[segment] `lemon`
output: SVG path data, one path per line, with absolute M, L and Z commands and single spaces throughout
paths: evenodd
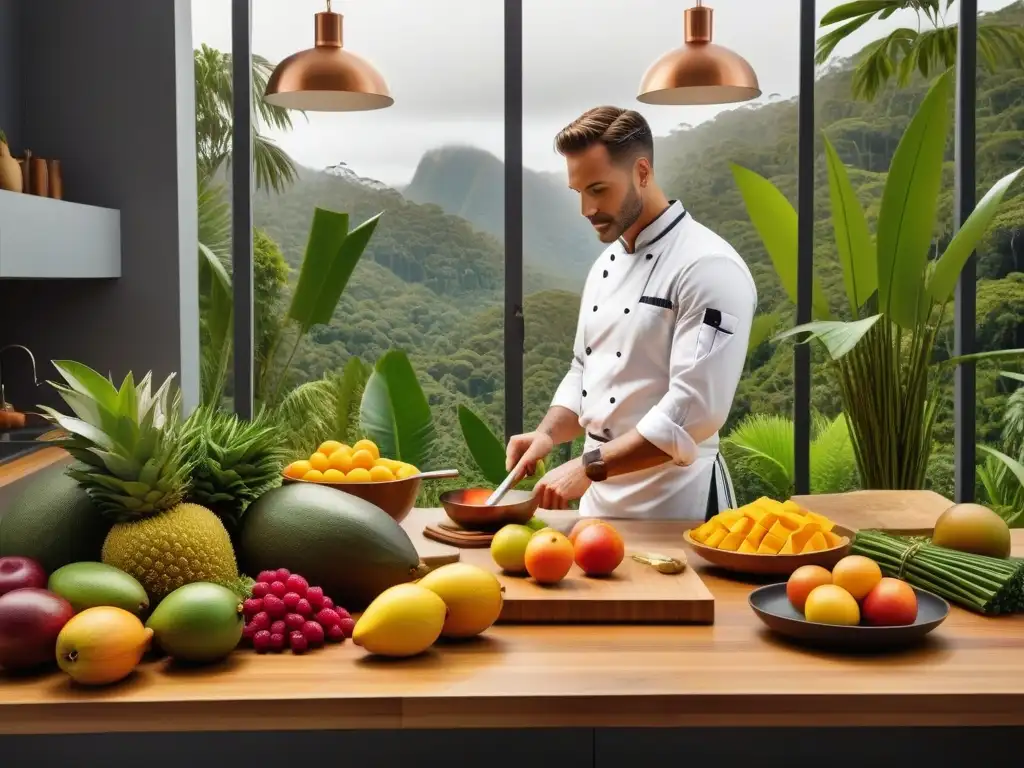
M 448 610 L 443 599 L 433 591 L 415 583 L 404 583 L 389 588 L 375 598 L 356 622 L 352 636 L 353 643 L 374 654 L 393 657 L 408 657 L 424 652 L 438 639 L 443 628 Z
M 333 440 L 327 440 L 320 445 L 317 452 L 325 456 L 329 456 L 333 453 L 342 448 L 345 447 L 341 442 Z
M 330 468 L 323 473 L 323 478 L 325 482 L 336 483 L 344 482 L 346 478 L 344 472 L 334 468 Z
M 329 455 L 329 463 L 331 468 L 343 472 L 349 472 L 352 468 L 352 451 L 347 447 L 342 447 Z
M 100 606 L 87 609 L 75 615 L 60 631 L 56 645 L 57 664 L 78 683 L 89 685 L 104 685 L 116 682 L 126 677 L 135 669 L 150 646 L 153 630 L 145 627 L 135 615 L 118 607 Z
M 368 452 L 374 461 L 380 458 L 380 452 L 378 446 L 373 441 L 366 439 L 361 439 L 354 444 L 352 448 L 353 452 L 357 452 L 364 450 Z
M 371 482 L 372 480 L 370 472 L 366 469 L 362 468 L 355 468 L 346 474 L 346 482 L 355 483 L 364 483 Z
M 501 612 L 503 601 L 503 588 L 495 575 L 477 566 L 468 563 L 456 562 L 439 567 L 418 581 L 419 585 L 436 593 L 446 604 L 448 611 L 441 634 L 450 638 L 465 638 L 480 634 L 496 622 Z
M 310 482 L 322 482 L 324 479 L 324 475 L 321 471 L 316 469 L 312 469 L 304 475 L 303 480 Z
M 490 545 L 490 553 L 495 563 L 504 570 L 510 573 L 525 573 L 525 554 L 526 548 L 534 534 L 533 530 L 525 525 L 509 524 L 501 528 L 494 536 Z
M 315 470 L 323 472 L 330 468 L 331 466 L 329 458 L 323 454 L 318 452 L 311 455 L 309 462 L 310 466 Z
M 395 480 L 395 476 L 389 468 L 380 465 L 376 465 L 369 470 L 370 477 L 373 482 L 385 482 Z
M 285 476 L 294 479 L 302 479 L 306 473 L 312 469 L 312 468 L 308 460 L 299 460 L 294 462 L 293 462 L 286 467 L 284 472 Z

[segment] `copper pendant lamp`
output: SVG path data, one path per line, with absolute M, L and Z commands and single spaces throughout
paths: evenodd
M 364 58 L 343 48 L 342 37 L 342 15 L 331 11 L 331 0 L 327 0 L 327 11 L 315 14 L 315 47 L 296 53 L 282 61 L 276 68 L 269 79 L 264 100 L 271 105 L 294 110 L 332 112 L 375 110 L 391 106 L 394 102 L 383 76 Z
M 734 103 L 757 98 L 761 93 L 756 74 L 750 64 L 741 56 L 729 49 L 712 42 L 713 20 L 713 9 L 703 5 L 702 0 L 697 0 L 697 6 L 685 10 L 685 42 L 682 47 L 668 52 L 652 64 L 643 76 L 637 99 L 643 103 L 661 105 L 700 105 Z

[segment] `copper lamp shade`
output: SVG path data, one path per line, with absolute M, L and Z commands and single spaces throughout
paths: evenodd
M 276 68 L 269 79 L 264 100 L 271 105 L 293 110 L 331 112 L 375 110 L 392 106 L 394 100 L 382 75 L 365 59 L 342 48 L 342 14 L 330 12 L 331 4 L 328 0 L 326 12 L 317 13 L 315 17 L 315 47 L 296 53 L 282 61 Z
M 683 47 L 668 52 L 651 65 L 643 77 L 637 99 L 643 103 L 661 105 L 703 105 L 741 102 L 756 98 L 761 95 L 756 73 L 746 60 L 731 50 L 711 42 L 713 26 L 713 10 L 697 0 L 697 7 L 685 10 L 685 42 Z

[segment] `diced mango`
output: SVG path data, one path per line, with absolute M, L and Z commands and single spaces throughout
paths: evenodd
M 703 543 L 716 528 L 715 522 L 714 520 L 710 520 L 693 529 L 690 530 L 690 537 L 699 543 Z
M 741 534 L 741 538 L 745 538 L 746 536 L 755 524 L 754 520 L 748 517 L 742 517 L 730 527 L 730 533 L 735 534 Z
M 745 533 L 741 532 L 728 533 L 718 546 L 718 549 L 732 551 L 737 551 L 740 545 L 745 539 Z
M 785 517 L 780 517 L 776 522 L 768 531 L 775 535 L 779 540 L 784 542 L 792 532 L 799 527 L 797 523 Z
M 759 522 L 764 516 L 766 514 L 764 510 L 752 504 L 744 506 L 743 510 L 745 516 L 755 522 Z
M 739 509 L 731 509 L 720 513 L 716 516 L 720 523 L 728 529 L 738 520 L 744 517 L 743 512 Z
M 842 537 L 830 530 L 824 532 L 824 536 L 827 546 L 826 548 L 834 548 L 840 546 L 842 543 Z
M 807 511 L 791 500 L 787 500 L 781 504 L 785 511 L 794 513 L 804 517 Z
M 826 532 L 831 531 L 834 526 L 833 522 L 824 516 L 808 510 L 806 517 L 818 523 L 822 532 Z
M 777 514 L 784 511 L 782 503 L 767 497 L 761 497 L 752 503 L 768 513 L 772 513 L 773 512 Z
M 824 532 L 816 531 L 809 539 L 806 543 L 802 551 L 805 552 L 811 552 L 820 551 L 828 548 Z
M 808 541 L 816 534 L 820 533 L 818 523 L 811 521 L 805 523 L 797 530 L 792 533 L 789 540 L 792 544 L 791 548 L 793 554 L 799 554 L 804 552 Z
M 747 541 L 756 548 L 758 547 L 765 536 L 769 531 L 759 524 L 755 524 L 747 535 L 746 540 Z
M 769 531 L 764 537 L 758 548 L 758 554 L 777 554 L 785 543 L 785 539 L 781 539 Z
M 779 555 L 790 555 L 799 554 L 796 548 L 796 545 L 794 541 L 794 534 L 789 537 L 778 552 Z
M 745 539 L 740 545 L 737 552 L 751 554 L 755 554 L 757 551 L 757 546 L 751 543 L 749 539 Z
M 705 546 L 717 548 L 729 533 L 725 528 L 716 528 L 707 538 L 704 542 Z

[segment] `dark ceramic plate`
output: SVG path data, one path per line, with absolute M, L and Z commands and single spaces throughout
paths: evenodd
M 915 622 L 911 625 L 887 627 L 861 626 L 840 626 L 807 621 L 790 603 L 786 596 L 786 583 L 777 583 L 754 589 L 748 597 L 750 606 L 758 616 L 771 630 L 793 639 L 839 650 L 850 651 L 870 650 L 908 645 L 920 640 L 943 622 L 948 615 L 951 606 L 943 598 L 913 586 L 918 600 L 918 614 Z

